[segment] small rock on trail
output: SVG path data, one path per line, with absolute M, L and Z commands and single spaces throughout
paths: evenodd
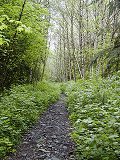
M 24 136 L 22 141 L 20 145 L 17 148 L 17 152 L 9 157 L 8 160 L 75 160 L 74 153 L 74 148 L 75 146 L 69 135 L 71 131 L 70 122 L 69 124 L 67 108 L 66 110 L 65 105 L 65 96 L 61 94 L 61 97 L 59 101 L 54 105 L 50 106 L 50 107 L 41 117 L 35 126 L 33 126 L 31 130 Z

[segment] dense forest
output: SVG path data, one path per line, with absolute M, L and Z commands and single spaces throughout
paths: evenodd
M 118 160 L 120 157 L 120 109 L 120 49 L 120 0 L 0 0 L 0 87 L 0 160 L 7 160 L 9 155 L 16 152 L 16 147 L 21 142 L 21 138 L 27 130 L 37 122 L 40 116 L 47 110 L 49 106 L 57 101 L 62 93 L 65 97 L 66 107 L 68 112 L 70 124 L 73 129 L 70 135 L 75 144 L 75 156 L 72 160 Z M 57 156 L 61 160 L 65 160 L 65 155 L 60 154 L 64 157 Z
M 12 0 L 8 1 L 4 0 L 0 2 L 1 12 L 0 10 L 1 14 L 0 23 L 1 23 L 0 30 L 0 45 L 1 55 L 0 59 L 1 59 L 0 63 L 1 67 L 1 79 L 0 77 L 2 89 L 5 87 L 8 88 L 13 84 L 19 84 L 30 83 L 36 81 L 42 80 L 44 72 L 46 61 L 48 54 L 47 40 L 48 34 L 48 29 L 50 25 L 49 20 L 48 4 L 40 5 L 40 2 L 34 1 Z
M 56 25 L 54 33 L 55 42 L 55 56 L 56 56 L 55 60 L 56 72 L 55 76 L 58 81 L 75 80 L 83 78 L 89 78 L 95 76 L 100 76 L 104 77 L 109 76 L 116 72 L 120 69 L 119 66 L 120 29 L 120 12 L 119 14 L 120 6 L 120 2 L 116 0 L 114 1 L 104 0 L 96 0 L 92 1 L 88 0 L 71 0 L 57 1 L 52 1 L 53 9 L 57 16 L 53 14 L 53 18 L 55 19 Z

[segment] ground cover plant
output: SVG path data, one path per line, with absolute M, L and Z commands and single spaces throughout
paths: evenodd
M 74 131 L 73 129 L 72 137 L 76 143 L 77 147 L 76 151 L 78 160 L 118 160 L 120 157 L 120 136 L 119 138 L 120 132 L 120 80 L 120 76 L 116 75 L 109 79 L 89 80 L 80 81 L 76 83 L 74 82 L 70 82 L 67 86 L 66 93 L 68 96 L 68 109 L 70 113 L 70 119 L 73 125 Z
M 44 82 L 40 82 L 42 83 L 38 83 L 36 86 L 30 85 L 22 85 L 13 87 L 9 92 L 10 93 L 6 93 L 0 97 L 1 101 L 0 102 L 0 158 L 1 158 L 5 157 L 8 153 L 16 151 L 14 149 L 14 145 L 18 144 L 22 133 L 24 133 L 28 128 L 30 126 L 38 119 L 39 115 L 43 113 L 49 105 L 57 100 L 60 92 L 57 85 L 52 84 Z

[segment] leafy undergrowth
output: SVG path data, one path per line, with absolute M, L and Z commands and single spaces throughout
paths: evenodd
M 13 152 L 15 151 L 14 146 L 19 143 L 21 136 L 22 132 L 23 133 L 38 119 L 39 115 L 45 111 L 48 106 L 49 105 L 54 102 L 59 98 L 60 91 L 58 86 L 57 85 L 44 82 L 42 82 L 33 87 L 32 85 L 25 85 L 14 87 L 11 89 L 9 95 L 6 92 L 6 95 L 2 96 L 1 95 L 0 110 L 0 158 L 1 158 L 5 157 L 8 153 Z
M 120 157 L 120 136 L 119 138 L 120 130 L 120 109 L 119 111 L 120 103 L 120 76 L 114 76 L 110 79 L 106 79 L 78 81 L 77 83 L 71 82 L 67 85 L 66 92 L 67 96 L 68 94 L 68 109 L 70 113 L 70 119 L 73 125 L 74 129 L 73 134 L 72 132 L 72 137 L 76 143 L 77 147 L 76 154 L 77 152 L 77 159 L 80 160 L 118 160 Z

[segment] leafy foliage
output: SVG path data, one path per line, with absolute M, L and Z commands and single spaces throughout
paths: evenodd
M 32 1 L 26 1 L 22 13 L 22 8 L 23 2 L 22 0 L 14 1 L 13 0 L 7 1 L 2 0 L 0 3 L 1 4 L 0 11 L 1 16 L 0 19 L 0 53 L 1 51 L 0 60 L 0 71 L 1 73 L 0 78 L 1 84 L 1 88 L 4 89 L 4 87 L 8 88 L 13 84 L 19 84 L 28 83 L 42 79 L 43 74 L 42 73 L 44 68 L 43 67 L 47 58 L 47 56 L 49 52 L 47 48 L 47 33 L 49 25 L 47 18 L 48 14 L 48 11 L 39 4 L 31 0 Z
M 88 66 L 92 66 L 92 65 L 97 63 L 97 61 L 103 58 L 105 59 L 103 60 L 107 60 L 107 63 L 104 71 L 103 76 L 107 76 L 109 74 L 113 75 L 114 73 L 120 70 L 120 64 L 119 66 L 120 62 L 120 46 L 116 46 L 113 48 L 108 48 L 101 51 L 92 59 L 90 65 Z
M 0 158 L 2 158 L 6 156 L 9 152 L 14 152 L 14 146 L 19 142 L 21 135 L 24 131 L 28 129 L 28 127 L 32 125 L 38 119 L 39 115 L 45 111 L 49 104 L 53 103 L 54 102 L 58 99 L 60 91 L 57 85 L 44 82 L 40 83 L 39 83 L 35 86 L 29 85 L 25 85 L 14 87 L 10 90 L 9 94 L 7 93 L 6 92 L 4 96 L 1 96 L 0 109 Z
M 76 151 L 77 155 L 77 159 L 82 160 L 91 160 L 89 159 L 96 160 L 115 160 L 119 159 L 120 148 L 119 144 L 120 140 L 119 133 L 120 135 L 120 112 L 119 108 L 120 104 L 119 98 L 120 88 L 119 89 L 120 83 L 120 75 L 116 75 L 109 79 L 90 80 L 82 81 L 76 83 L 72 82 L 67 86 L 66 92 L 68 96 L 68 107 L 70 114 L 70 120 L 72 121 L 74 129 L 72 135 L 72 137 L 75 141 L 77 145 L 77 149 Z M 120 74 L 120 72 L 117 73 Z

